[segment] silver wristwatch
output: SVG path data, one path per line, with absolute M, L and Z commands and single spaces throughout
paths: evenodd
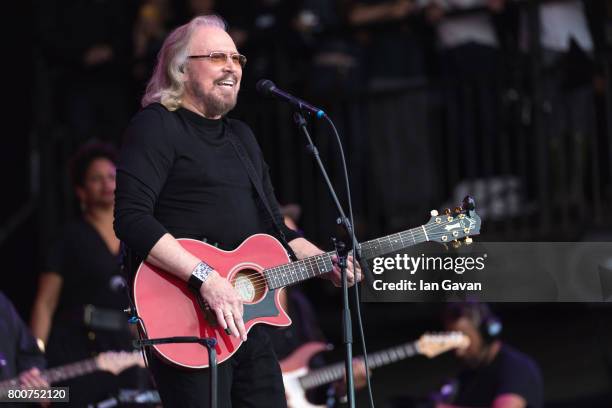
M 199 291 L 199 290 L 203 283 L 207 280 L 211 273 L 214 269 L 209 265 L 202 261 L 197 264 L 192 273 L 188 281 L 188 285 L 192 288 Z

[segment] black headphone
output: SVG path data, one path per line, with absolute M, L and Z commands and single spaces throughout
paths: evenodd
M 480 303 L 473 303 L 468 306 L 471 310 L 473 321 L 485 343 L 490 343 L 500 337 L 503 328 L 501 320 L 496 316 L 486 304 Z
M 444 319 L 448 322 L 453 322 L 462 317 L 467 318 L 473 325 L 479 333 L 486 345 L 500 337 L 502 330 L 502 322 L 491 310 L 487 304 L 470 300 L 462 302 L 448 304 L 444 313 L 445 315 Z

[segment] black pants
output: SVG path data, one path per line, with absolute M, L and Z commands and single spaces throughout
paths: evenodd
M 286 401 L 280 368 L 267 333 L 260 326 L 256 326 L 248 333 L 248 339 L 232 357 L 218 366 L 218 408 L 251 408 L 269 407 L 273 408 L 286 407 Z M 150 367 L 157 384 L 164 408 L 187 407 L 199 408 L 208 407 L 209 403 L 209 370 L 187 370 L 166 364 L 157 358 L 151 358 Z

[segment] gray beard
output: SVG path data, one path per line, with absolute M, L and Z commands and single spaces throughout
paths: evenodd
M 224 99 L 217 96 L 212 93 L 204 93 L 197 82 L 194 81 L 189 83 L 191 89 L 193 94 L 206 114 L 212 117 L 217 116 L 223 116 L 225 115 L 234 108 L 237 102 L 237 98 Z

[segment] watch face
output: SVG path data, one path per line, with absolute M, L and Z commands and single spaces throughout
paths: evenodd
M 197 265 L 197 266 L 193 273 L 195 275 L 199 278 L 203 280 L 205 280 L 212 270 L 212 268 L 208 265 L 202 262 Z
M 208 265 L 202 262 L 200 262 L 195 268 L 192 273 L 189 279 L 188 285 L 193 288 L 199 290 L 202 285 L 209 275 L 213 269 Z

